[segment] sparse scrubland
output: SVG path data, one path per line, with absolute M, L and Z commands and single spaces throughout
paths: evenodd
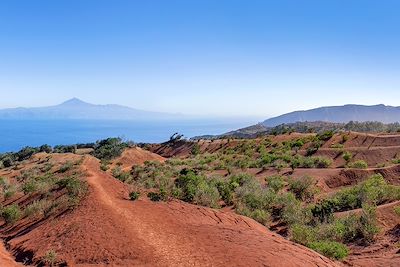
M 139 148 L 118 138 L 111 138 L 90 144 L 51 147 L 46 145 L 39 148 L 25 148 L 18 152 L 0 155 L 2 174 L 14 174 L 0 177 L 1 217 L 9 230 L 20 222 L 34 222 L 75 209 L 88 193 L 88 186 L 81 165 L 85 157 L 82 152 L 98 158 L 97 172 L 123 182 L 129 189 L 125 196 L 131 206 L 148 199 L 153 202 L 168 202 L 174 200 L 217 209 L 227 210 L 251 218 L 285 238 L 305 246 L 334 260 L 345 261 L 351 257 L 355 246 L 367 247 L 379 241 L 380 236 L 386 233 L 378 219 L 378 207 L 400 201 L 400 183 L 397 178 L 387 179 L 385 168 L 397 168 L 399 155 L 371 158 L 364 149 L 355 149 L 356 145 L 372 147 L 377 138 L 372 136 L 370 144 L 367 136 L 327 131 L 316 134 L 296 134 L 271 136 L 254 139 L 226 139 L 206 141 L 186 141 L 179 135 L 172 136 L 170 141 L 159 145 L 140 145 L 145 149 L 167 156 L 166 160 L 158 156 L 149 161 L 142 160 L 139 154 L 137 161 L 129 163 L 134 154 L 123 152 Z M 43 256 L 41 262 L 50 265 L 59 263 L 57 251 L 50 249 Z M 390 208 L 390 212 L 397 217 L 400 213 L 398 205 Z M 381 164 L 376 168 L 368 168 Z

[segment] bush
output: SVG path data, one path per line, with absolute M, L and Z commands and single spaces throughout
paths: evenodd
M 302 207 L 301 202 L 297 199 L 296 199 L 295 195 L 289 192 L 289 193 L 284 194 L 277 196 L 274 202 L 273 206 L 274 212 L 277 212 L 278 216 L 282 221 L 288 225 L 301 224 L 305 224 L 308 220 L 308 215 L 307 210 Z
M 51 202 L 50 201 L 45 199 L 40 199 L 42 200 L 36 200 L 27 206 L 24 210 L 24 216 L 31 217 L 31 216 L 35 216 L 44 215 L 47 209 L 51 206 Z
M 268 187 L 275 191 L 275 192 L 279 192 L 285 186 L 285 182 L 282 176 L 276 175 L 268 177 L 264 180 L 266 180 Z
M 56 153 L 76 153 L 76 149 L 77 149 L 76 145 L 57 145 L 56 147 L 55 145 L 53 152 Z
M 194 143 L 192 147 L 191 152 L 192 155 L 196 155 L 200 154 L 201 150 L 200 152 L 200 147 L 198 143 Z
M 18 205 L 14 204 L 4 207 L 1 213 L 1 214 L 7 224 L 13 224 L 19 220 L 21 216 L 21 211 Z
M 350 152 L 346 151 L 344 153 L 343 151 L 342 157 L 346 162 L 347 163 L 351 160 L 352 156 L 352 154 Z
M 32 193 L 36 191 L 37 191 L 38 187 L 37 183 L 34 179 L 30 179 L 30 180 L 23 184 L 22 189 L 25 195 L 26 194 Z
M 322 157 L 316 157 L 315 159 L 314 157 L 315 166 L 318 168 L 328 168 L 332 163 L 332 161 L 330 159 Z
M 15 155 L 18 161 L 22 161 L 28 159 L 34 154 L 38 152 L 38 149 L 36 148 L 28 147 L 24 147 L 24 148 L 17 152 Z
M 165 194 L 164 194 L 160 192 L 161 193 L 153 192 L 149 192 L 147 195 L 148 198 L 152 201 L 156 202 L 165 200 L 166 198 Z
M 39 152 L 51 153 L 53 151 L 52 147 L 46 144 L 39 147 Z
M 213 207 L 219 207 L 218 202 L 220 198 L 218 187 L 218 182 L 210 180 L 205 177 L 201 175 L 198 175 L 194 172 L 190 170 L 183 170 L 180 175 L 175 181 L 175 185 L 180 191 L 182 195 L 178 197 L 187 202 L 195 203 L 201 205 Z M 222 185 L 219 183 L 220 187 Z
M 304 176 L 296 179 L 290 178 L 289 181 L 289 191 L 290 191 L 295 194 L 296 198 L 304 201 L 308 201 L 313 199 L 316 192 L 316 190 L 314 186 L 315 182 L 313 178 L 309 176 Z
M 251 218 L 256 221 L 264 225 L 268 225 L 267 224 L 270 220 L 270 214 L 266 211 L 262 209 L 257 209 L 251 210 L 246 207 L 242 206 L 243 207 L 238 207 L 236 211 L 240 214 L 247 217 Z
M 66 189 L 68 194 L 71 198 L 74 198 L 79 199 L 85 195 L 87 191 L 87 184 L 84 182 L 75 177 L 68 177 L 58 181 L 57 184 L 59 186 Z
M 105 172 L 106 171 L 111 167 L 107 166 L 109 165 L 109 162 L 107 161 L 101 161 L 100 169 Z
M 200 205 L 209 207 L 218 208 L 219 206 L 218 201 L 219 203 L 220 197 L 221 198 L 218 190 L 215 186 L 215 185 L 208 183 L 206 181 L 200 182 L 197 187 L 197 190 L 195 194 L 193 199 L 193 203 Z
M 72 163 L 74 162 L 68 161 L 62 165 L 59 170 L 60 173 L 64 173 L 72 169 L 74 164 Z
M 292 240 L 297 243 L 307 246 L 309 244 L 313 242 L 317 239 L 317 234 L 314 227 L 297 224 L 296 224 L 291 227 L 291 232 Z
M 344 211 L 359 208 L 364 204 L 380 205 L 391 201 L 400 200 L 400 187 L 387 184 L 382 175 L 377 174 L 370 177 L 360 184 L 350 188 L 345 188 L 338 192 L 330 198 L 324 200 L 316 206 L 315 211 L 316 214 L 320 214 L 330 212 Z
M 320 141 L 315 141 L 311 143 L 309 147 L 308 147 L 306 152 L 306 156 L 310 156 L 316 153 L 322 145 L 322 142 Z
M 3 191 L 4 197 L 5 199 L 9 199 L 13 197 L 17 192 L 17 188 L 13 185 L 10 185 L 8 188 L 4 189 L 4 193 Z
M 9 156 L 6 156 L 8 157 L 3 158 L 2 162 L 3 166 L 7 168 L 13 166 L 14 162 L 13 158 Z
M 349 164 L 349 167 L 352 168 L 360 169 L 364 169 L 368 168 L 368 164 L 363 160 L 358 160 L 354 162 Z
M 138 199 L 140 195 L 140 192 L 132 191 L 134 192 L 130 192 L 129 196 L 130 200 L 134 201 Z
M 327 141 L 332 138 L 332 137 L 334 133 L 333 131 L 325 131 L 325 132 L 318 134 L 317 137 L 318 139 L 323 141 Z
M 92 155 L 102 160 L 110 160 L 115 158 L 121 155 L 124 149 L 128 147 L 129 145 L 128 143 L 124 143 L 121 138 L 109 138 L 97 142 L 93 152 L 92 151 Z
M 313 242 L 308 245 L 309 247 L 310 248 L 320 253 L 329 258 L 339 260 L 346 258 L 348 256 L 349 252 L 348 247 L 343 244 L 337 242 L 331 241 L 315 241 L 317 242 Z

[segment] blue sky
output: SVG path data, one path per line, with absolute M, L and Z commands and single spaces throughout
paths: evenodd
M 400 105 L 400 6 L 400 1 L 357 1 L 347 0 L 305 1 L 200 0 L 162 1 L 78 0 L 41 1 L 3 0 L 0 5 L 0 107 L 53 105 L 75 96 L 91 103 L 115 103 L 148 110 L 222 116 L 270 116 L 299 109 L 350 103 Z

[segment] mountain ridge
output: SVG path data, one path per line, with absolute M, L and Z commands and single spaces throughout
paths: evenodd
M 158 112 L 142 110 L 115 104 L 100 105 L 89 103 L 77 98 L 72 98 L 57 105 L 41 107 L 23 107 L 0 109 L 0 119 L 17 119 L 21 120 L 38 119 L 83 119 L 106 120 L 145 120 L 168 119 L 181 118 L 182 114 L 175 114 Z
M 284 114 L 264 120 L 261 124 L 267 127 L 274 127 L 279 125 L 288 123 L 305 122 L 319 121 L 343 123 L 351 121 L 357 121 L 361 122 L 370 121 L 378 121 L 384 123 L 400 122 L 400 107 L 385 105 L 384 104 L 370 105 L 347 104 L 340 106 L 328 106 L 305 110 L 299 110 Z

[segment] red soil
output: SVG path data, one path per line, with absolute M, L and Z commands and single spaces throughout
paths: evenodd
M 131 167 L 134 165 L 140 165 L 147 161 L 155 161 L 164 162 L 166 159 L 158 154 L 152 153 L 148 151 L 138 147 L 133 147 L 135 148 L 130 148 L 125 150 L 120 157 L 112 161 L 112 163 L 110 167 L 112 169 L 118 165 L 116 164 L 120 165 L 123 170 L 127 170 L 132 168 Z
M 162 203 L 154 203 L 144 198 L 134 202 L 127 200 L 128 191 L 126 185 L 118 181 L 106 173 L 101 171 L 99 161 L 87 155 L 82 167 L 87 173 L 90 193 L 77 209 L 71 212 L 67 212 L 49 220 L 39 222 L 34 227 L 24 228 L 24 224 L 6 238 L 12 253 L 20 260 L 27 256 L 36 264 L 47 251 L 55 250 L 58 259 L 63 261 L 69 266 L 86 266 L 101 265 L 124 266 L 287 266 L 335 266 L 335 263 L 306 248 L 288 241 L 277 235 L 270 232 L 264 227 L 252 220 L 232 213 L 200 207 L 177 201 Z
M 345 263 L 354 266 L 387 266 L 392 267 L 399 266 L 400 260 L 400 248 L 397 246 L 400 241 L 400 222 L 399 215 L 395 214 L 393 207 L 400 206 L 400 201 L 382 205 L 377 208 L 377 220 L 381 230 L 373 244 L 367 247 L 354 245 L 351 248 L 353 252 L 347 259 Z M 335 216 L 342 217 L 351 213 L 362 213 L 361 209 L 338 213 Z

